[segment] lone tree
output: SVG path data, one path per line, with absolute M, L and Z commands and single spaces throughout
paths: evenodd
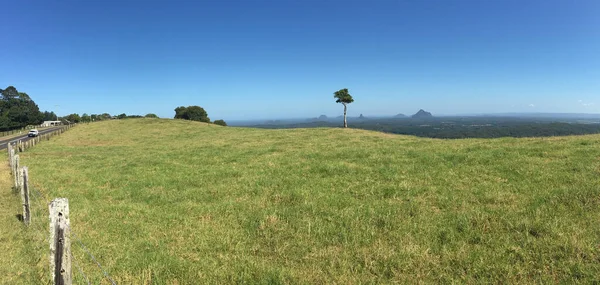
M 175 119 L 180 119 L 196 121 L 210 123 L 210 119 L 207 114 L 207 113 L 202 107 L 198 106 L 190 106 L 186 107 L 180 106 L 175 109 Z
M 342 103 L 344 107 L 344 128 L 347 128 L 347 121 L 346 117 L 347 111 L 347 105 L 355 101 L 349 93 L 347 88 L 345 88 L 338 91 L 334 92 L 334 98 L 337 98 L 336 103 Z

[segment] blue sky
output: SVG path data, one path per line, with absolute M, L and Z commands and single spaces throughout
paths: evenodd
M 172 117 L 177 106 L 198 105 L 204 107 L 212 119 L 249 119 L 330 116 L 342 114 L 342 106 L 334 102 L 333 91 L 347 87 L 356 100 L 348 109 L 351 116 L 411 114 L 422 108 L 436 114 L 460 114 L 510 112 L 553 112 L 600 113 L 600 1 L 554 0 L 387 0 L 355 1 L 351 0 L 121 1 L 56 1 L 0 0 L 3 15 L 0 27 L 3 43 L 0 47 L 0 88 L 13 85 L 33 98 L 43 110 L 55 110 L 60 116 L 71 113 L 156 114 L 162 117 Z

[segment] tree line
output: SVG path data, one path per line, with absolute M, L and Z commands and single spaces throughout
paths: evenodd
M 90 114 L 84 113 L 81 115 L 74 113 L 68 115 L 64 117 L 64 120 L 69 123 L 86 123 L 98 121 L 117 119 L 140 118 L 160 118 L 156 114 L 150 113 L 143 116 L 141 115 L 128 115 L 124 113 L 117 115 L 110 115 L 109 113 L 97 114 Z
M 0 131 L 6 131 L 39 125 L 44 121 L 60 121 L 64 123 L 86 123 L 98 121 L 117 119 L 140 118 L 159 118 L 156 114 L 150 113 L 143 115 L 128 115 L 124 113 L 117 115 L 110 115 L 109 113 L 95 114 L 90 114 L 84 113 L 80 115 L 76 112 L 63 117 L 58 117 L 53 111 L 47 111 L 41 112 L 38 106 L 28 94 L 23 92 L 19 92 L 14 86 L 9 86 L 4 89 L 0 89 Z M 201 106 L 180 106 L 175 109 L 175 119 L 181 119 L 211 123 L 206 111 Z M 216 120 L 212 123 L 218 125 L 227 126 L 227 123 L 222 120 Z
M 69 123 L 87 123 L 91 122 L 115 119 L 145 118 L 159 118 L 156 114 L 150 113 L 143 116 L 141 115 L 128 115 L 124 113 L 117 115 L 111 115 L 107 113 L 99 114 L 93 114 L 89 115 L 85 113 L 81 115 L 75 113 L 64 116 L 64 120 Z M 199 106 L 190 106 L 186 107 L 180 106 L 175 109 L 175 119 L 181 119 L 211 123 L 211 121 L 205 109 Z M 224 120 L 216 120 L 212 123 L 217 125 L 228 126 Z

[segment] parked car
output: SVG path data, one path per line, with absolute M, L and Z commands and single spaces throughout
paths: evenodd
M 39 134 L 38 130 L 36 129 L 31 129 L 28 134 L 28 137 L 37 137 Z

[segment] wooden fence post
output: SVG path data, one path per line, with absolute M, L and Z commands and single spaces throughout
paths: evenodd
M 22 174 L 21 175 L 21 193 L 23 204 L 23 220 L 25 224 L 25 225 L 29 226 L 31 222 L 30 206 L 28 180 L 28 169 L 25 165 L 21 170 Z
M 8 143 L 8 151 L 9 165 L 12 172 L 13 166 L 13 161 L 14 151 L 12 147 L 12 144 Z
M 70 247 L 71 243 L 70 236 L 70 226 L 68 200 L 67 198 L 56 198 L 49 204 L 50 222 L 50 268 L 52 276 L 53 284 L 58 285 L 72 285 Z
M 18 189 L 18 171 L 17 171 L 19 167 L 19 156 L 18 154 L 14 156 L 14 169 L 12 169 L 12 172 L 15 179 L 15 189 Z
M 17 180 L 16 186 L 17 184 L 16 188 L 17 192 L 21 192 L 22 190 L 22 167 L 19 167 L 15 176 L 16 182 Z

